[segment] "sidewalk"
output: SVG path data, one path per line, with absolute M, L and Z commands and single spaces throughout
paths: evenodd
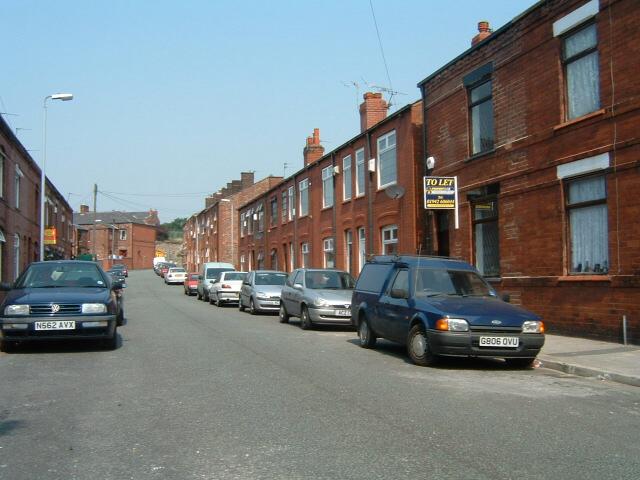
M 621 344 L 547 334 L 544 347 L 538 356 L 540 367 L 562 371 L 566 373 L 590 377 L 597 377 L 602 379 L 640 387 L 640 346 L 634 345 L 625 346 Z

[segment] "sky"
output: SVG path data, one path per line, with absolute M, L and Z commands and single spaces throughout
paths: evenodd
M 480 20 L 488 20 L 495 31 L 534 4 L 535 0 L 459 0 L 446 2 L 431 0 L 172 0 L 1 0 L 0 5 L 0 34 L 3 46 L 0 81 L 0 112 L 39 165 L 42 161 L 43 99 L 53 93 L 73 93 L 73 102 L 47 102 L 47 175 L 76 211 L 82 202 L 93 207 L 93 185 L 98 184 L 97 211 L 157 209 L 162 222 L 192 215 L 204 208 L 204 198 L 240 176 L 240 171 L 254 171 L 256 181 L 270 175 L 291 174 L 303 167 L 302 148 L 316 127 L 327 153 L 359 133 L 358 105 L 365 91 L 379 91 L 378 86 L 394 91 L 390 113 L 420 98 L 417 83 L 469 48 Z

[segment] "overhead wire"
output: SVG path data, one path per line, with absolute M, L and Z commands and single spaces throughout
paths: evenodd
M 380 33 L 374 9 L 372 0 L 369 0 L 372 15 L 376 31 L 380 49 L 382 58 L 386 73 L 389 84 L 389 88 L 393 91 L 393 88 L 387 63 L 384 51 Z

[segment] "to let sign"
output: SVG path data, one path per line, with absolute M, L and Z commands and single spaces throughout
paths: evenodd
M 45 228 L 44 235 L 44 244 L 47 245 L 56 245 L 57 241 L 57 231 L 55 227 L 51 227 L 49 228 Z
M 424 176 L 424 205 L 425 209 L 456 209 L 457 190 L 456 177 L 430 177 Z

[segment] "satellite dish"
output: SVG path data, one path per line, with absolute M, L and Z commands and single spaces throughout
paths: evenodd
M 387 196 L 393 199 L 397 199 L 401 198 L 404 194 L 405 193 L 405 189 L 401 186 L 395 184 L 385 188 L 385 192 Z

